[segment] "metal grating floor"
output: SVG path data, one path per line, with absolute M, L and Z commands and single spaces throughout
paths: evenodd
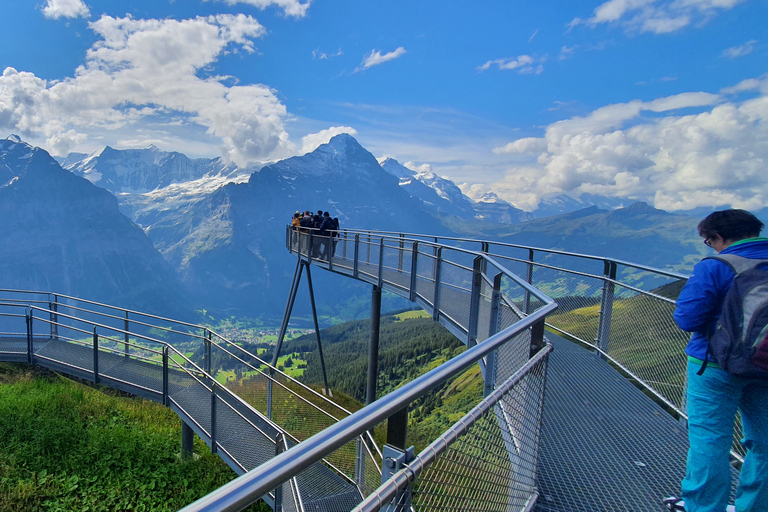
M 543 419 L 538 481 L 540 495 L 535 511 L 542 512 L 609 511 L 614 512 L 655 512 L 666 510 L 661 503 L 663 498 L 680 493 L 680 482 L 684 476 L 688 442 L 685 428 L 595 354 L 575 344 L 548 332 L 546 336 L 556 349 L 550 354 Z M 739 477 L 734 469 L 734 479 Z

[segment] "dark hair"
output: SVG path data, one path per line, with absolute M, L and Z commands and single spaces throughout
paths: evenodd
M 700 222 L 698 226 L 698 231 L 700 236 L 706 239 L 712 238 L 717 235 L 726 240 L 736 241 L 759 236 L 764 224 L 750 212 L 738 209 L 728 209 L 730 210 L 716 211 L 709 215 Z
M 329 212 L 327 212 L 327 211 L 323 213 L 323 216 L 326 217 L 330 217 Z

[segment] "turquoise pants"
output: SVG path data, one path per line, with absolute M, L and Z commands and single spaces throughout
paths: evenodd
M 734 376 L 717 367 L 708 366 L 701 376 L 696 375 L 702 364 L 688 361 L 687 411 L 689 416 L 689 436 L 690 446 L 687 461 L 686 476 L 682 483 L 682 494 L 687 512 L 724 512 L 728 503 L 731 486 L 731 476 L 729 464 L 729 453 L 732 443 L 735 418 L 738 409 L 741 413 L 744 438 L 742 442 L 747 450 L 736 494 L 735 504 L 737 512 L 768 512 L 768 381 Z

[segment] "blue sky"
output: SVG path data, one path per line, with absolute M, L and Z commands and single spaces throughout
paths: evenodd
M 727 204 L 751 209 L 768 203 L 768 2 L 752 0 L 485 1 L 481 2 L 281 0 L 188 0 L 116 1 L 44 0 L 4 2 L 0 24 L 0 137 L 13 133 L 60 156 L 71 151 L 90 152 L 107 145 L 121 148 L 155 146 L 196 156 L 223 156 L 241 165 L 308 152 L 337 132 L 349 132 L 378 157 L 394 157 L 417 171 L 430 170 L 454 180 L 472 198 L 490 190 L 526 210 L 552 195 L 590 193 L 644 200 L 668 210 Z

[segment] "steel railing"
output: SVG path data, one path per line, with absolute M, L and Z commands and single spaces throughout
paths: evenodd
M 237 345 L 205 327 L 67 296 L 22 290 L 0 290 L 0 359 L 22 361 L 48 365 L 77 376 L 138 394 L 170 406 L 240 475 L 278 453 L 351 413 Z M 368 473 L 368 481 L 379 479 L 381 455 L 366 432 L 335 460 L 325 460 L 323 464 L 356 489 L 359 498 L 365 491 L 354 477 Z M 217 350 L 251 372 L 247 386 L 219 383 L 210 365 Z M 241 451 L 225 434 L 243 429 L 252 431 L 261 439 L 262 453 L 254 454 L 252 446 Z M 305 420 L 300 422 L 298 431 L 290 432 L 283 427 L 285 416 L 278 413 L 284 409 L 301 413 Z M 241 390 L 257 389 L 262 382 L 269 382 L 272 393 L 260 402 Z M 301 510 L 301 497 L 294 492 L 298 487 L 297 482 L 288 482 L 282 499 L 292 499 L 296 510 Z M 139 377 L 126 374 L 124 359 L 143 364 Z M 189 352 L 190 343 L 203 347 L 194 354 L 201 356 L 196 362 L 174 346 L 172 341 Z M 154 332 L 172 340 L 150 337 L 146 332 Z M 274 421 L 263 411 L 278 410 Z M 280 408 L 272 408 L 272 400 L 279 401 Z M 267 498 L 274 500 L 276 495 L 273 491 Z
M 297 231 L 289 228 L 286 232 L 286 244 L 289 250 L 307 261 L 395 292 L 421 305 L 468 346 L 468 350 L 307 440 L 186 508 L 185 510 L 237 510 L 254 501 L 264 490 L 284 482 L 354 438 L 387 420 L 405 430 L 408 417 L 401 414 L 410 404 L 436 389 L 452 377 L 479 363 L 485 383 L 485 395 L 492 395 L 495 390 L 526 369 L 531 357 L 547 358 L 550 348 L 543 343 L 544 318 L 557 307 L 550 299 L 493 259 L 482 253 L 434 243 L 401 244 L 389 238 L 371 234 L 353 239 L 321 237 L 311 230 Z M 535 501 L 536 457 L 544 377 L 542 372 L 539 386 L 521 386 L 516 388 L 526 399 L 529 409 L 521 416 L 498 403 L 490 408 L 496 412 L 486 435 L 502 448 L 495 455 L 517 464 L 508 463 L 507 482 L 517 482 L 523 505 L 518 509 L 523 510 Z M 518 295 L 527 299 L 528 315 L 521 309 L 522 303 L 513 299 Z M 385 466 L 391 467 L 391 458 L 385 450 Z M 482 486 L 486 483 L 478 479 L 475 484 Z M 389 475 L 386 471 L 382 479 L 386 481 Z

